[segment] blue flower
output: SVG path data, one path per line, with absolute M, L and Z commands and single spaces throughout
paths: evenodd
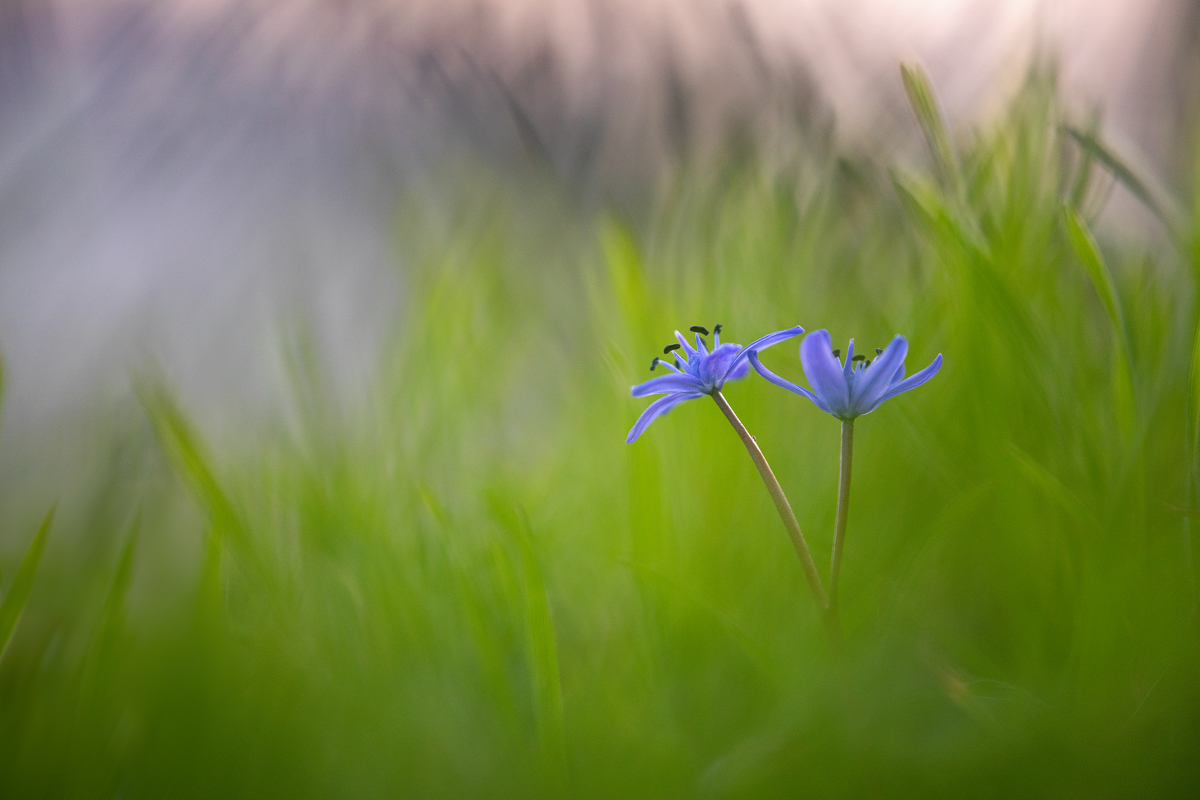
M 744 347 L 730 343 L 720 343 L 720 324 L 714 328 L 714 349 L 710 352 L 700 334 L 707 334 L 707 330 L 699 326 L 693 326 L 696 344 L 694 349 L 679 331 L 674 332 L 679 344 L 664 348 L 664 354 L 672 353 L 675 365 L 656 357 L 651 363 L 651 371 L 660 364 L 674 373 L 655 378 L 633 387 L 630 393 L 636 398 L 657 394 L 666 395 L 654 401 L 639 417 L 626 439 L 627 444 L 634 442 L 654 420 L 683 402 L 719 392 L 725 382 L 745 378 L 749 372 L 748 359 L 752 353 L 803 333 L 803 328 L 798 326 L 766 335 Z
M 854 356 L 854 340 L 850 340 L 844 364 L 838 360 L 839 353 L 833 350 L 830 336 L 827 330 L 822 329 L 809 334 L 800 345 L 800 357 L 805 374 L 812 388 L 812 392 L 777 376 L 763 366 L 753 350 L 748 356 L 756 371 L 772 383 L 808 398 L 822 410 L 842 420 L 851 420 L 874 410 L 885 401 L 925 383 L 938 372 L 942 363 L 941 353 L 926 368 L 905 379 L 904 361 L 908 347 L 906 339 L 898 334 L 883 350 L 877 350 L 877 356 L 872 362 L 861 355 Z

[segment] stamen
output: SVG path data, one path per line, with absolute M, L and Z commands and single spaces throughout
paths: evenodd
M 840 358 L 841 351 L 840 349 L 836 349 L 832 351 L 835 358 Z
M 656 356 L 652 361 L 650 365 L 650 371 L 653 372 L 660 361 Z
M 688 329 L 693 332 L 699 333 L 706 336 L 709 335 L 709 331 L 703 326 L 693 325 Z
M 882 349 L 877 347 L 876 349 L 875 347 L 875 351 L 877 355 L 877 356 L 882 354 Z
M 863 355 L 861 354 L 857 354 L 859 355 L 855 355 L 852 359 L 852 362 L 861 361 L 859 360 L 864 360 L 867 358 Z
M 872 362 L 871 360 L 867 360 L 864 364 L 864 369 L 870 366 Z
M 664 347 L 663 351 L 664 355 L 672 352 L 672 351 L 680 349 L 681 345 L 677 344 L 671 344 L 665 347 Z
M 722 324 L 719 323 L 714 326 L 713 330 L 714 334 L 719 334 L 723 328 Z

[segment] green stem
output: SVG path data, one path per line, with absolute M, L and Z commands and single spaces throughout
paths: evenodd
M 787 499 L 771 468 L 753 436 L 749 433 L 721 393 L 717 390 L 712 396 L 738 434 L 755 464 L 772 498 L 788 532 L 795 550 L 799 558 L 813 594 L 818 603 L 823 616 L 827 616 L 828 604 L 821 580 L 803 534 Z
M 852 458 L 853 434 L 853 420 L 842 420 L 841 431 L 841 446 L 839 482 L 836 521 L 832 550 L 830 580 L 830 614 L 836 619 L 838 615 L 838 602 L 837 595 L 845 533 L 848 517 Z

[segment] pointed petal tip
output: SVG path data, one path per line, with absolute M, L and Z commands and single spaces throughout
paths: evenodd
M 704 387 L 695 376 L 685 373 L 674 373 L 657 377 L 632 387 L 631 394 L 634 398 L 639 398 L 654 394 L 663 394 L 683 392 L 694 392 L 703 391 Z
M 642 412 L 627 436 L 626 443 L 631 444 L 636 441 L 651 423 L 659 417 L 667 413 L 680 403 L 703 396 L 701 392 L 676 392 L 657 399 Z
M 863 367 L 859 369 L 851 394 L 851 410 L 859 414 L 865 414 L 876 407 L 890 388 L 894 377 L 903 367 L 908 348 L 906 339 L 898 334 L 882 351 L 873 362 L 870 368 Z
M 826 410 L 819 398 L 811 391 L 776 375 L 764 366 L 759 359 L 757 352 L 751 352 L 748 358 L 749 362 L 760 376 L 775 385 L 807 398 L 823 410 Z
M 939 353 L 930 365 L 916 373 L 900 381 L 889 386 L 876 405 L 917 387 L 928 381 L 938 373 L 942 364 L 942 354 Z
M 685 336 L 678 330 L 674 330 L 675 336 L 687 357 L 689 359 L 695 356 L 697 352 L 687 340 Z
M 740 365 L 752 353 L 768 348 L 786 340 L 802 334 L 804 330 L 802 326 L 798 325 L 762 336 L 739 349 L 728 367 L 730 371 Z

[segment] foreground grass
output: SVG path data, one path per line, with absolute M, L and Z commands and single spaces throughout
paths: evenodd
M 1100 250 L 1088 229 L 1114 166 L 1093 138 L 1063 128 L 1050 83 L 1036 74 L 997 127 L 952 146 L 915 75 L 908 84 L 935 157 L 927 175 L 856 159 L 815 160 L 770 176 L 751 159 L 718 175 L 682 175 L 645 219 L 598 218 L 574 209 L 551 187 L 480 180 L 434 212 L 419 192 L 399 213 L 399 237 L 411 266 L 408 307 L 369 400 L 350 409 L 333 403 L 301 338 L 290 354 L 296 401 L 284 425 L 254 432 L 253 446 L 210 443 L 162 381 L 143 379 L 135 416 L 75 514 L 61 513 L 51 535 L 80 545 L 49 552 L 0 667 L 0 783 L 9 797 L 470 796 L 1140 796 L 1177 794 L 1200 784 L 1200 630 L 1187 515 L 1196 393 L 1190 392 L 1196 323 L 1195 226 L 1165 211 L 1172 247 L 1131 244 Z M 845 655 L 835 661 L 782 525 L 741 446 L 711 402 L 686 403 L 630 447 L 622 439 L 643 405 L 627 394 L 675 328 L 720 322 L 733 342 L 797 323 L 872 347 L 902 331 L 911 341 L 910 367 L 944 353 L 942 374 L 857 423 L 854 500 L 842 578 Z M 837 471 L 837 422 L 754 376 L 724 392 L 771 459 L 820 564 L 828 564 Z M 1 588 L 8 593 L 29 533 L 7 539 Z M 800 380 L 794 346 L 779 346 L 763 358 L 777 373 Z

